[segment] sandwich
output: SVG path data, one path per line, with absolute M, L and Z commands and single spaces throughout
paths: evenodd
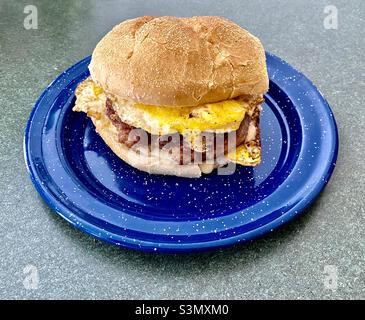
M 96 46 L 89 66 L 90 76 L 77 86 L 74 111 L 85 112 L 92 121 L 96 131 L 117 156 L 133 167 L 151 174 L 160 174 L 196 178 L 212 172 L 216 168 L 229 165 L 256 166 L 261 163 L 261 150 L 259 120 L 265 93 L 268 89 L 268 77 L 264 50 L 260 40 L 233 22 L 224 18 L 208 16 L 186 18 L 145 16 L 125 21 L 114 27 Z

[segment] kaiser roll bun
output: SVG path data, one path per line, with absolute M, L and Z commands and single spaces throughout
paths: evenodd
M 224 18 L 218 17 L 198 17 L 186 18 L 145 16 L 125 21 L 113 28 L 97 45 L 92 55 L 92 59 L 89 67 L 92 79 L 102 87 L 106 92 L 123 99 L 128 99 L 141 103 L 155 105 L 182 106 L 193 106 L 221 101 L 234 98 L 243 95 L 260 95 L 268 91 L 268 77 L 266 69 L 265 52 L 260 40 L 236 24 Z

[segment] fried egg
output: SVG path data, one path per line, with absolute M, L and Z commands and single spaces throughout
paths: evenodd
M 245 143 L 241 145 L 236 147 L 236 149 L 229 152 L 227 156 L 226 156 L 229 161 L 245 166 L 256 166 L 260 164 L 261 160 L 261 147 L 259 146 L 257 141 L 252 140 Z
M 220 102 L 201 105 L 194 107 L 156 106 L 137 103 L 130 100 L 112 98 L 113 102 L 113 107 L 122 121 L 130 125 L 144 130 L 152 134 L 159 135 L 171 134 L 177 132 L 183 135 L 191 135 L 196 136 L 197 132 L 211 131 L 218 132 L 227 132 L 237 130 L 246 113 L 249 108 L 249 104 L 238 100 L 228 100 Z M 77 103 L 76 111 L 86 111 L 85 108 L 89 110 L 97 108 L 99 103 L 104 103 L 106 98 L 104 91 L 91 80 L 87 78 L 79 87 L 77 95 L 79 100 Z

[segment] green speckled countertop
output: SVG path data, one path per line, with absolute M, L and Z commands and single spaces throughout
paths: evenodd
M 301 0 L 293 1 L 207 1 L 202 0 L 180 1 L 163 0 L 85 1 L 22 1 L 0 0 L 0 220 L 0 298 L 157 298 L 249 299 L 290 298 L 342 298 L 346 299 L 365 298 L 365 111 L 364 102 L 365 2 L 361 0 L 343 1 L 329 1 L 338 9 L 338 30 L 329 30 L 323 27 L 324 9 L 328 1 Z M 23 133 L 26 121 L 34 103 L 44 89 L 60 72 L 91 53 L 98 40 L 114 25 L 122 20 L 141 15 L 223 15 L 242 25 L 260 38 L 267 50 L 281 57 L 306 74 L 318 87 L 330 103 L 339 127 L 340 151 L 336 170 L 323 193 L 305 214 L 283 228 L 255 242 L 222 251 L 191 255 L 155 255 L 121 249 L 99 242 L 77 230 L 51 212 L 38 195 L 28 177 L 23 158 Z M 23 25 L 25 5 L 31 3 L 38 8 L 38 30 L 26 30 Z M 32 272 L 30 265 L 36 268 L 38 276 L 37 286 L 30 290 L 27 278 Z

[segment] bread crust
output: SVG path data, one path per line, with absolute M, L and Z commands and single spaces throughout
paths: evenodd
M 260 40 L 236 24 L 224 18 L 207 16 L 187 18 L 145 16 L 125 21 L 113 28 L 98 44 L 94 50 L 89 68 L 92 78 L 107 92 L 123 99 L 130 99 L 140 103 L 156 105 L 181 106 L 193 106 L 230 99 L 243 95 L 260 95 L 268 91 L 268 77 L 266 67 L 265 53 Z

